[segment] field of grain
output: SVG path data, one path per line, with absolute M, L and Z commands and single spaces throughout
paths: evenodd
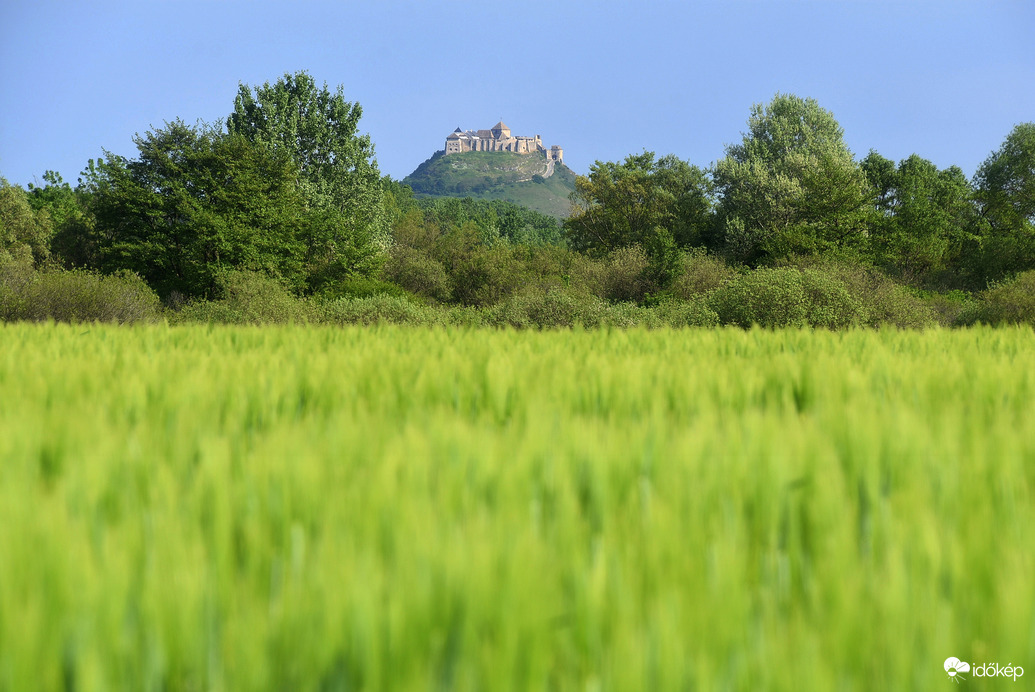
M 0 690 L 796 690 L 947 689 L 946 657 L 1035 668 L 1035 344 L 1031 329 L 933 331 L 509 331 L 388 328 L 120 327 L 0 324 Z

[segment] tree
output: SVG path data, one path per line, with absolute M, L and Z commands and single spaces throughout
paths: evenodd
M 994 280 L 1015 273 L 1035 268 L 1035 123 L 1022 123 L 1013 129 L 1000 148 L 986 159 L 974 177 L 975 195 L 981 217 L 988 225 L 980 244 L 980 272 L 988 279 Z
M 48 213 L 53 223 L 53 234 L 50 241 L 51 258 L 67 267 L 97 268 L 99 263 L 95 233 L 94 219 L 90 211 L 90 196 L 82 185 L 73 188 L 56 172 L 47 170 L 43 175 L 44 185 L 28 184 L 28 201 L 34 210 Z
M 46 210 L 34 210 L 29 202 L 26 192 L 21 187 L 10 185 L 4 178 L 0 176 L 0 260 L 13 260 L 30 265 L 41 266 L 49 261 L 49 243 L 53 228 L 52 220 Z
M 861 169 L 843 140 L 843 131 L 831 113 L 821 108 L 815 100 L 777 94 L 768 105 L 756 104 L 752 109 L 747 131 L 740 144 L 727 147 L 726 157 L 716 164 L 713 175 L 720 197 L 715 234 L 715 243 L 734 259 L 756 263 L 792 254 L 812 254 L 858 247 L 865 242 L 871 190 Z
M 976 221 L 972 189 L 961 170 L 954 166 L 941 171 L 931 162 L 915 154 L 901 161 L 896 168 L 893 162 L 872 151 L 861 164 L 864 172 L 876 191 L 874 208 L 876 213 L 871 226 L 870 248 L 877 262 L 911 282 L 922 282 L 934 279 L 957 261 L 965 244 L 971 240 Z
M 134 139 L 140 158 L 130 160 L 110 153 L 86 174 L 96 219 L 102 267 L 107 270 L 128 269 L 139 273 L 163 296 L 175 291 L 188 296 L 209 295 L 215 290 L 219 273 L 233 268 L 265 272 L 298 289 L 306 279 L 305 230 L 320 221 L 310 215 L 296 186 L 297 170 L 287 154 L 254 144 L 241 136 L 225 135 L 210 127 L 192 127 L 177 121 Z
M 274 84 L 251 87 L 240 85 L 233 112 L 227 120 L 228 132 L 287 154 L 297 166 L 302 194 L 308 206 L 322 221 L 319 235 L 312 238 L 311 257 L 323 264 L 323 269 L 313 273 L 316 284 L 331 282 L 353 271 L 370 272 L 377 268 L 372 250 L 388 248 L 391 241 L 388 216 L 385 210 L 383 186 L 369 136 L 358 134 L 358 122 L 362 114 L 360 104 L 345 101 L 341 86 L 332 94 L 325 85 L 319 89 L 311 76 L 304 72 L 286 74 Z
M 631 155 L 621 163 L 597 161 L 591 166 L 589 176 L 576 176 L 575 189 L 571 196 L 574 209 L 564 225 L 569 241 L 575 249 L 603 256 L 617 249 L 638 244 L 646 246 L 653 244 L 692 246 L 701 244 L 711 211 L 710 184 L 705 173 L 699 168 L 670 155 L 656 159 L 652 151 Z

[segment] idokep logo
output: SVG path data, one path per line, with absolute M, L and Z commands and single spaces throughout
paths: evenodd
M 972 673 L 973 677 L 1000 677 L 1011 678 L 1015 681 L 1024 674 L 1024 669 L 1019 666 L 1012 666 L 1011 662 L 1005 666 L 1001 666 L 997 663 L 971 664 L 954 657 L 950 657 L 945 660 L 943 667 L 950 679 L 957 683 L 966 679 L 963 673 Z
M 955 657 L 948 657 L 944 663 L 944 669 L 950 678 L 958 683 L 962 679 L 967 679 L 961 674 L 970 672 L 970 665 L 962 661 Z

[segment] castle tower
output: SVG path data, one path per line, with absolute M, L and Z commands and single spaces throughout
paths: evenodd
M 511 136 L 511 129 L 501 121 L 491 128 L 492 136 L 496 139 L 509 139 Z

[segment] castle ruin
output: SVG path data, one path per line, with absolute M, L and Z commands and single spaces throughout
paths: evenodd
M 528 136 L 513 136 L 509 127 L 500 121 L 489 130 L 472 130 L 462 131 L 459 127 L 446 138 L 444 155 L 473 151 L 506 151 L 521 154 L 543 152 L 549 161 L 563 162 L 563 149 L 555 144 L 548 151 L 543 144 L 540 135 Z

